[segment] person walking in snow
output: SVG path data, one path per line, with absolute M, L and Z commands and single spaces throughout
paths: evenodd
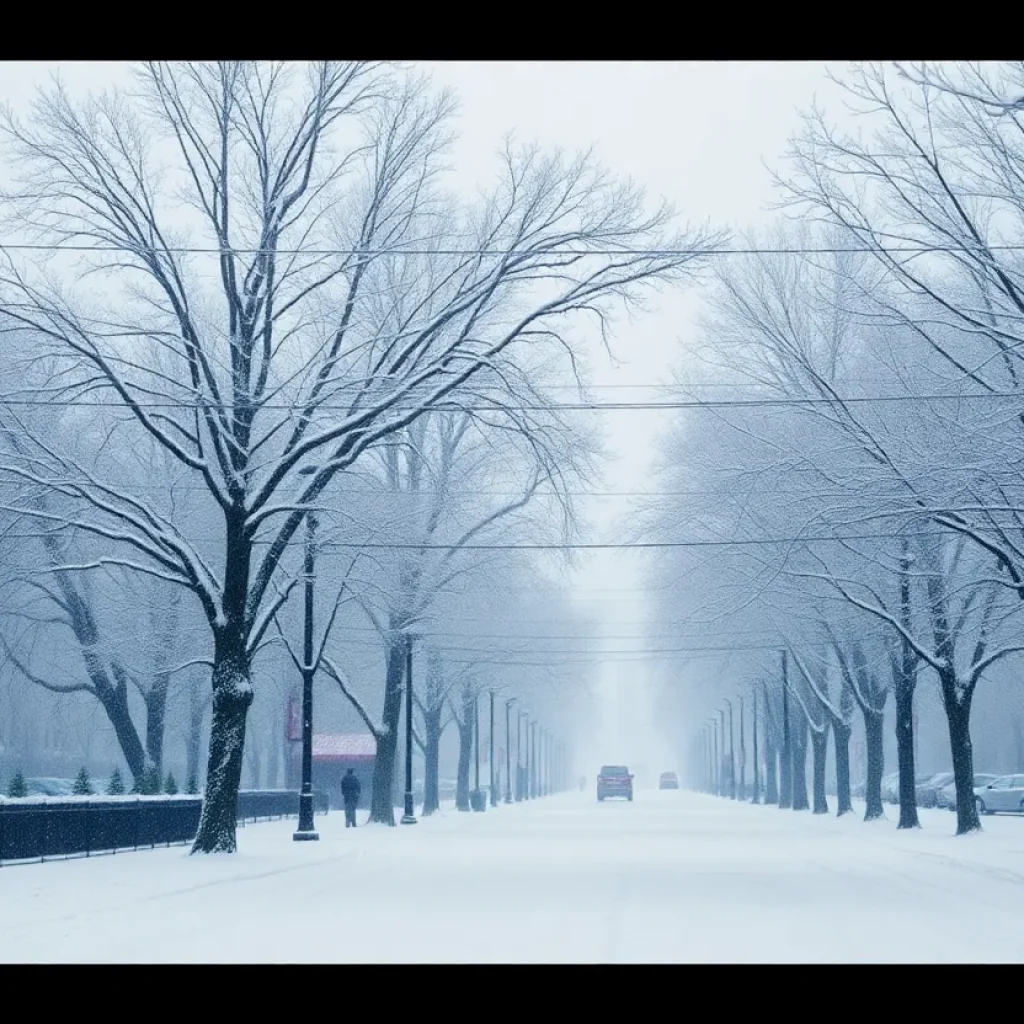
M 345 810 L 346 827 L 356 827 L 356 809 L 361 790 L 361 784 L 350 766 L 341 783 L 341 787 Z

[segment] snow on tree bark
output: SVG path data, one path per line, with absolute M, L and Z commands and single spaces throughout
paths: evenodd
M 403 635 L 392 636 L 388 642 L 382 726 L 376 745 L 369 822 L 391 826 L 395 826 L 393 788 L 395 781 L 399 732 L 404 690 L 404 676 L 406 640 Z
M 791 739 L 792 758 L 791 763 L 792 797 L 792 810 L 797 811 L 807 810 L 810 806 L 808 795 L 806 774 L 808 735 L 808 727 L 806 719 L 801 713 L 792 714 Z
M 827 725 L 819 730 L 811 729 L 812 756 L 813 798 L 813 814 L 827 814 L 829 810 L 826 791 L 826 763 L 829 731 Z
M 229 634 L 218 638 L 218 650 L 212 677 L 213 693 L 209 753 L 203 803 L 197 835 L 191 853 L 232 853 L 236 851 L 237 799 L 241 778 L 247 717 L 254 695 L 250 678 L 249 661 L 242 636 Z

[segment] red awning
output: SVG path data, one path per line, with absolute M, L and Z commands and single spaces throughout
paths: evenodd
M 357 763 L 362 762 L 372 762 L 376 754 L 376 740 L 371 734 L 344 734 L 342 735 L 313 735 L 313 760 L 320 763 L 341 762 Z

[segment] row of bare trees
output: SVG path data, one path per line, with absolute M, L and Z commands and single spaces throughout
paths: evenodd
M 649 206 L 639 190 L 608 175 L 594 160 L 510 145 L 500 152 L 495 180 L 471 200 L 454 188 L 445 163 L 453 133 L 453 99 L 406 69 L 361 62 L 300 63 L 143 64 L 130 90 L 73 98 L 59 83 L 41 93 L 27 115 L 7 111 L 1 124 L 13 183 L 5 193 L 0 305 L 4 344 L 0 471 L 7 530 L 5 653 L 24 678 L 59 691 L 88 691 L 108 716 L 133 774 L 160 760 L 163 700 L 180 672 L 199 664 L 210 670 L 209 752 L 196 852 L 232 851 L 247 718 L 266 649 L 289 640 L 293 651 L 303 523 L 317 514 L 318 666 L 342 688 L 378 741 L 373 818 L 391 822 L 390 795 L 402 685 L 401 654 L 411 638 L 439 647 L 426 676 L 447 701 L 458 683 L 457 618 L 437 626 L 439 595 L 469 601 L 459 581 L 471 568 L 497 592 L 511 562 L 481 555 L 481 547 L 523 534 L 563 537 L 572 520 L 567 485 L 586 473 L 591 444 L 559 420 L 546 386 L 582 366 L 587 331 L 604 340 L 616 310 L 628 309 L 653 286 L 687 279 L 716 239 L 704 231 L 670 232 L 668 209 Z M 355 683 L 343 662 L 359 645 L 357 609 L 385 657 L 383 693 Z M 29 653 L 40 630 L 73 645 L 82 665 L 41 668 Z M 423 711 L 427 747 L 440 727 L 430 682 Z M 136 691 L 146 704 L 143 728 L 129 712 Z M 477 647 L 478 677 L 496 640 Z
M 647 521 L 660 535 L 695 542 L 658 565 L 661 620 L 670 626 L 730 631 L 752 678 L 771 679 L 766 706 L 777 718 L 784 691 L 795 726 L 793 745 L 813 740 L 816 810 L 824 804 L 825 745 L 832 736 L 843 766 L 853 717 L 860 711 L 868 751 L 867 818 L 881 815 L 882 719 L 888 702 L 894 710 L 899 773 L 900 827 L 917 826 L 913 725 L 916 689 L 937 686 L 947 721 L 949 758 L 957 792 L 957 833 L 978 829 L 970 716 L 977 687 L 1023 650 L 1021 599 L 1024 595 L 1021 374 L 1024 250 L 1024 120 L 1014 100 L 1024 86 L 1024 66 L 860 67 L 838 84 L 860 118 L 855 134 L 834 125 L 827 110 L 809 113 L 777 178 L 785 209 L 798 219 L 750 239 L 751 255 L 732 257 L 717 273 L 702 345 L 679 380 L 680 392 L 703 407 L 683 414 L 664 443 L 664 477 L 691 496 L 652 504 Z M 776 669 L 779 648 L 789 651 L 787 678 Z M 839 811 L 849 809 L 849 793 L 840 777 Z

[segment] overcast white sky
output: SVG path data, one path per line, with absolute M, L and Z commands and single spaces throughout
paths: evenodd
M 773 215 L 766 209 L 774 196 L 765 162 L 776 165 L 798 123 L 799 112 L 828 87 L 825 63 L 797 62 L 462 62 L 431 65 L 437 80 L 456 89 L 461 98 L 461 138 L 457 152 L 459 172 L 480 181 L 491 170 L 494 152 L 504 132 L 514 130 L 518 138 L 571 149 L 593 146 L 606 166 L 672 202 L 683 219 L 743 229 L 765 223 Z M 657 400 L 656 391 L 620 390 L 617 386 L 666 383 L 672 367 L 683 359 L 699 302 L 699 290 L 666 300 L 636 324 L 623 325 L 613 345 L 618 367 L 604 360 L 595 365 L 595 382 L 617 388 L 597 395 L 602 400 Z M 668 751 L 651 752 L 658 737 L 650 722 L 650 686 L 659 664 L 620 657 L 605 662 L 596 681 L 605 703 L 604 727 L 587 762 L 622 759 L 657 772 L 656 764 L 673 764 Z M 603 618 L 606 648 L 615 651 L 642 649 L 646 608 L 642 590 L 643 554 L 633 551 L 592 553 L 578 577 L 577 597 Z M 651 451 L 665 413 L 624 411 L 604 413 L 615 458 L 608 469 L 603 490 L 617 492 L 651 491 Z M 594 497 L 585 509 L 595 524 L 594 542 L 615 542 L 615 522 L 624 514 L 629 498 Z
M 764 161 L 776 163 L 798 121 L 798 111 L 828 89 L 823 62 L 449 62 L 426 65 L 438 83 L 454 87 L 461 99 L 460 135 L 455 166 L 471 188 L 493 174 L 495 153 L 505 134 L 513 130 L 519 139 L 574 149 L 594 146 L 604 164 L 671 201 L 684 219 L 741 229 L 766 222 L 772 193 Z M 597 363 L 595 382 L 602 385 L 640 385 L 666 382 L 672 366 L 682 360 L 700 298 L 695 293 L 667 301 L 637 324 L 625 325 L 613 343 L 619 366 Z M 636 551 L 593 554 L 578 578 L 578 596 L 601 615 L 610 636 L 642 635 L 646 609 L 640 587 L 642 558 Z M 652 442 L 661 426 L 657 413 L 621 412 L 605 414 L 615 456 L 602 489 L 615 492 L 648 490 Z M 632 662 L 604 667 L 599 684 L 609 700 L 609 732 L 600 740 L 598 758 L 637 758 L 650 739 L 642 705 L 631 719 L 614 699 L 620 684 L 637 694 L 657 665 Z M 126 65 L 102 62 L 0 62 L 0 94 L 17 108 L 57 69 L 71 90 L 101 89 L 124 80 Z M 597 497 L 586 508 L 596 527 L 592 541 L 613 540 L 611 529 L 628 499 Z M 658 397 L 652 392 L 615 390 L 616 400 Z M 608 639 L 607 647 L 618 651 L 642 646 L 638 641 Z

